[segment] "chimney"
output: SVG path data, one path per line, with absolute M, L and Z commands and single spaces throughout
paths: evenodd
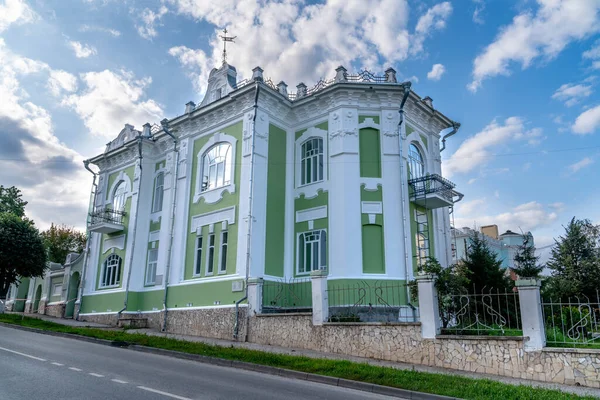
M 347 80 L 347 70 L 342 66 L 338 66 L 336 69 L 335 83 L 336 82 L 346 82 Z
M 385 72 L 386 82 L 389 83 L 397 83 L 396 72 L 394 69 L 390 67 Z
M 189 101 L 191 102 L 186 103 L 185 112 L 187 114 L 191 113 L 195 108 L 196 106 L 194 102 L 193 101 Z
M 306 96 L 307 94 L 307 86 L 303 83 L 299 83 L 297 86 L 297 91 L 296 98 L 300 98 Z
M 427 96 L 422 100 L 422 101 L 430 107 L 433 108 L 433 103 L 432 103 L 433 101 L 431 97 Z
M 143 125 L 142 136 L 147 137 L 151 137 L 151 124 L 149 123 L 147 123 Z
M 263 69 L 258 66 L 251 71 L 253 71 L 252 80 L 259 81 L 263 81 Z
M 284 95 L 286 97 L 288 96 L 287 89 L 287 84 L 283 81 L 282 81 L 277 84 L 277 88 L 280 94 Z

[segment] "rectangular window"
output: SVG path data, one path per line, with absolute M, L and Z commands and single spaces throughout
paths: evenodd
M 308 273 L 312 271 L 326 268 L 326 254 L 327 250 L 326 239 L 326 234 L 325 230 L 317 230 L 303 233 L 299 235 L 298 242 L 298 274 Z
M 147 260 L 146 283 L 146 285 L 154 285 L 156 280 L 156 273 L 158 258 L 158 249 L 152 249 L 148 251 Z
M 56 284 L 53 286 L 52 295 L 53 296 L 60 296 L 62 293 L 62 285 L 60 284 Z
M 196 242 L 196 260 L 195 264 L 194 275 L 200 275 L 201 273 L 202 254 L 203 238 L 202 236 L 198 236 Z
M 212 275 L 214 270 L 214 257 L 215 235 L 210 233 L 209 238 L 209 245 L 207 258 L 206 275 Z
M 429 239 L 429 230 L 428 217 L 427 213 L 419 210 L 415 210 L 415 219 L 417 226 L 417 230 L 415 236 L 416 248 L 417 254 L 415 255 L 417 259 L 417 265 L 420 269 L 427 261 L 428 257 L 430 256 Z
M 301 184 L 303 185 L 312 183 L 322 181 L 324 177 L 324 157 L 323 159 L 324 153 L 323 139 L 319 138 L 313 138 L 309 139 L 301 145 Z
M 221 234 L 221 247 L 220 258 L 219 273 L 222 273 L 220 274 L 226 273 L 227 252 L 228 244 L 228 232 L 224 230 Z
M 161 172 L 156 176 L 155 181 L 154 200 L 153 198 L 152 212 L 158 212 L 162 210 L 163 199 L 164 191 L 164 174 Z

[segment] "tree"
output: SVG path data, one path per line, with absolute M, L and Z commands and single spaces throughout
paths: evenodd
M 461 261 L 463 266 L 468 272 L 468 276 L 471 282 L 472 287 L 468 289 L 479 291 L 483 290 L 483 288 L 503 291 L 508 289 L 512 286 L 510 280 L 505 274 L 505 270 L 502 266 L 502 261 L 497 259 L 496 255 L 489 247 L 482 234 L 475 231 L 470 240 L 470 244 L 466 250 L 465 258 Z
M 66 258 L 69 253 L 81 253 L 85 247 L 86 239 L 85 234 L 65 225 L 57 225 L 51 224 L 50 228 L 42 233 L 42 235 L 47 252 L 49 261 L 59 263 L 64 263 Z
M 0 299 L 4 299 L 10 285 L 15 282 L 21 277 L 28 277 L 41 276 L 46 268 L 46 253 L 41 235 L 32 222 L 24 219 L 15 214 L 4 212 L 0 214 Z
M 535 249 L 531 240 L 531 236 L 527 236 L 527 238 L 522 245 L 518 246 L 518 251 L 514 258 L 515 266 L 511 269 L 521 278 L 538 278 L 544 267 L 543 265 L 538 264 L 540 256 L 535 256 Z
M 546 295 L 556 298 L 584 295 L 591 299 L 596 299 L 597 291 L 600 286 L 600 226 L 595 226 L 588 220 L 578 220 L 574 216 L 565 229 L 565 234 L 557 239 L 551 251 L 551 257 L 547 264 L 548 268 L 552 270 L 552 276 L 548 281 L 544 291 Z
M 22 195 L 20 189 L 13 186 L 8 188 L 3 187 L 5 186 L 0 185 L 0 213 L 10 213 L 15 215 L 19 217 L 19 218 L 23 218 L 25 214 L 25 207 L 27 204 L 27 202 L 21 199 Z

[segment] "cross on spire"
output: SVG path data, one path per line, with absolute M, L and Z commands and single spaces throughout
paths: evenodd
M 222 56 L 223 60 L 223 65 L 227 64 L 226 59 L 227 61 L 226 44 L 227 42 L 231 42 L 234 43 L 234 39 L 238 36 L 227 36 L 228 32 L 226 28 L 223 31 L 224 35 L 220 35 L 220 36 L 223 41 L 223 52 Z

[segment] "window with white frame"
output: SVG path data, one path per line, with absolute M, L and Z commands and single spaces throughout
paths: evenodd
M 309 273 L 312 271 L 326 268 L 327 253 L 326 234 L 326 230 L 316 230 L 302 233 L 298 237 L 298 274 Z
M 215 236 L 212 232 L 209 236 L 209 244 L 207 257 L 206 274 L 207 275 L 212 275 L 214 271 L 214 264 L 215 242 Z
M 154 187 L 154 194 L 152 208 L 152 212 L 158 212 L 162 211 L 163 202 L 164 180 L 164 173 L 160 172 L 155 178 Z
M 227 252 L 228 244 L 228 231 L 222 231 L 221 234 L 221 243 L 220 254 L 219 273 L 226 273 Z
M 111 255 L 107 257 L 103 264 L 100 282 L 100 287 L 102 288 L 115 287 L 120 285 L 121 281 L 122 260 L 121 257 L 115 254 L 111 254 Z
M 112 204 L 113 210 L 118 211 L 123 211 L 125 207 L 126 195 L 126 185 L 125 181 L 121 181 L 117 186 L 114 191 Z
M 62 284 L 54 284 L 53 287 L 52 292 L 52 296 L 60 296 L 62 293 Z
M 301 185 L 304 185 L 321 181 L 324 179 L 324 154 L 323 139 L 312 137 L 301 144 L 301 177 L 300 181 Z
M 201 274 L 202 255 L 203 247 L 203 237 L 199 235 L 196 239 L 196 257 L 194 271 L 194 275 L 197 275 L 196 276 Z
M 417 267 L 422 267 L 426 263 L 429 256 L 430 256 L 429 235 L 429 224 L 428 217 L 427 213 L 419 210 L 415 210 L 415 219 L 417 226 L 416 235 L 415 233 Z
M 423 159 L 422 155 L 420 151 L 416 145 L 411 143 L 409 147 L 409 167 L 410 179 L 419 178 L 423 176 L 425 172 L 425 168 Z
M 148 251 L 147 258 L 146 285 L 154 285 L 156 281 L 156 274 L 158 259 L 158 249 L 151 249 Z
M 222 142 L 215 145 L 206 151 L 202 158 L 202 185 L 201 190 L 202 192 L 226 186 L 231 183 L 232 170 L 232 147 L 230 143 Z

